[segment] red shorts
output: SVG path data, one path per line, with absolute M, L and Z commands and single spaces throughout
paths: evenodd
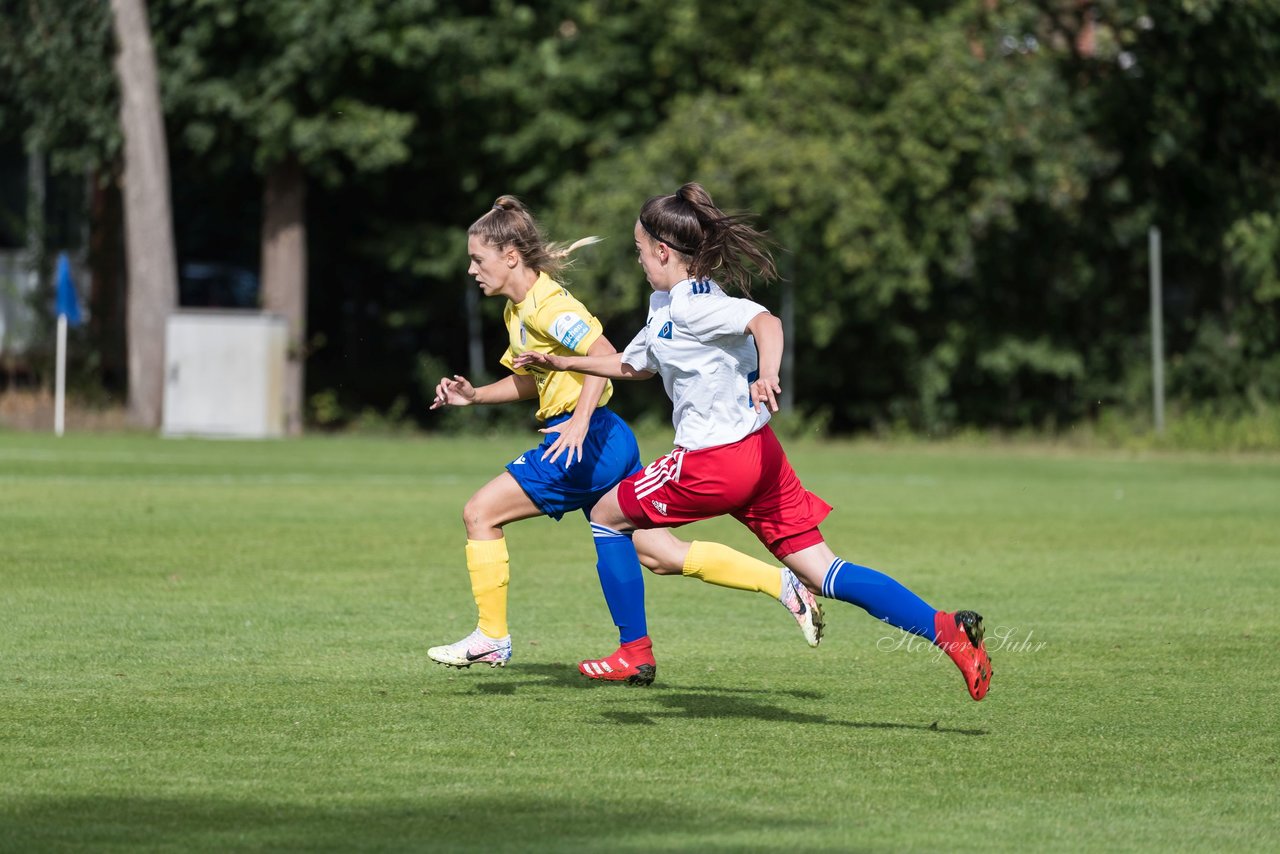
M 735 443 L 698 450 L 676 449 L 620 483 L 617 494 L 621 510 L 638 529 L 670 527 L 729 514 L 747 526 L 778 559 L 822 541 L 817 527 L 833 509 L 826 502 L 803 487 L 769 425 Z

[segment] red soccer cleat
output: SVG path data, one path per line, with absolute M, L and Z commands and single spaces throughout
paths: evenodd
M 581 673 L 591 679 L 624 682 L 630 685 L 647 686 L 653 682 L 656 674 L 656 663 L 652 653 L 652 641 L 647 635 L 639 639 L 621 645 L 617 651 L 608 657 L 600 660 L 587 660 L 579 663 L 578 668 Z
M 961 611 L 953 612 L 938 611 L 935 616 L 935 644 L 945 652 L 961 670 L 970 694 L 975 701 L 983 700 L 988 691 L 992 674 L 992 667 L 983 642 L 984 632 L 981 616 L 974 611 Z

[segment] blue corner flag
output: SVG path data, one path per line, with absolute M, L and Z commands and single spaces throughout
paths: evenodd
M 69 260 L 65 252 L 60 252 L 58 258 L 56 277 L 56 307 L 58 316 L 65 316 L 68 326 L 77 326 L 83 323 L 79 298 L 71 274 Z

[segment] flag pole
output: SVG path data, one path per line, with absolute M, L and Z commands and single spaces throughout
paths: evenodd
M 59 314 L 57 321 L 56 375 L 55 390 L 55 418 L 54 431 L 56 436 L 60 437 L 64 434 L 65 418 L 65 382 L 66 360 L 67 318 L 65 314 Z
M 65 421 L 65 394 L 67 327 L 82 324 L 82 315 L 70 268 L 70 262 L 66 252 L 61 252 L 58 257 L 56 279 L 57 333 L 55 399 L 55 436 L 63 436 Z

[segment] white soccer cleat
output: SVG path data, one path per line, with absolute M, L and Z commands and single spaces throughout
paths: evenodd
M 824 618 L 822 608 L 811 591 L 794 575 L 789 568 L 783 567 L 781 571 L 781 595 L 780 600 L 798 623 L 808 645 L 816 648 L 821 642 L 824 626 Z
M 430 648 L 427 654 L 432 660 L 447 666 L 459 668 L 466 668 L 478 663 L 487 663 L 491 667 L 504 667 L 511 657 L 511 642 L 510 635 L 498 639 L 490 638 L 478 628 L 465 638 L 454 643 Z

